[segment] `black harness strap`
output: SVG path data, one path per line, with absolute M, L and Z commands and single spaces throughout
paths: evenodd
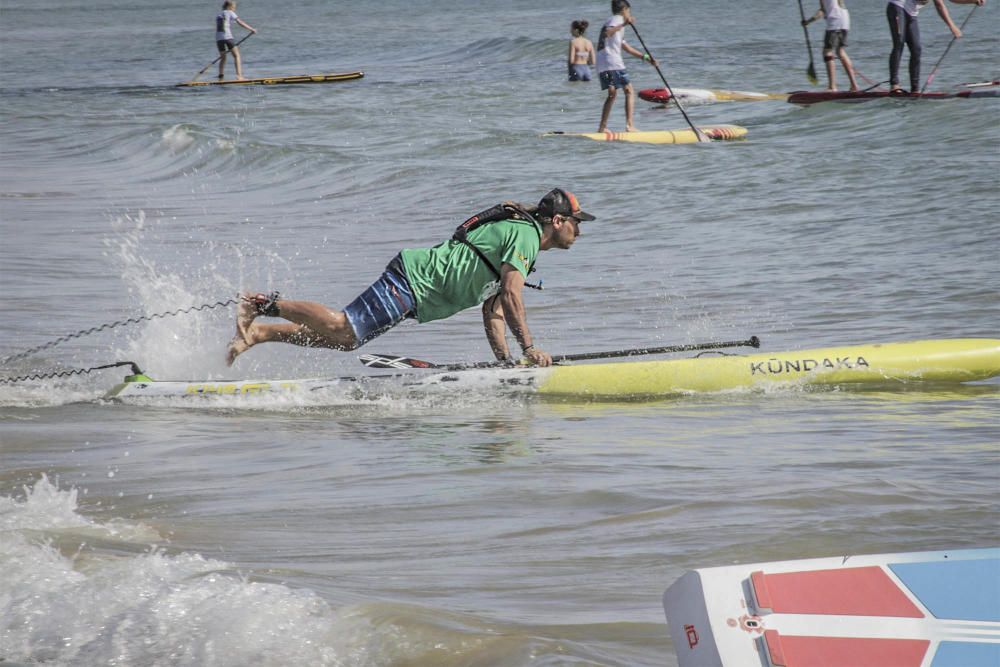
M 532 215 L 519 206 L 510 202 L 503 203 L 470 218 L 461 225 L 456 231 L 452 238 L 469 247 L 500 281 L 502 273 L 489 259 L 481 249 L 467 239 L 468 232 L 482 225 L 503 220 L 513 219 L 531 223 L 540 237 L 539 225 Z M 525 282 L 525 286 L 533 289 L 542 290 L 542 285 Z M 529 269 L 529 273 L 535 269 L 533 264 Z

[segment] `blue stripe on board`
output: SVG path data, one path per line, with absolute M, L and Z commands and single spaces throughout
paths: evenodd
M 1000 644 L 994 643 L 984 643 L 945 641 L 940 643 L 930 667 L 997 667 L 1000 663 Z
M 892 570 L 936 618 L 960 620 L 1000 622 L 1000 557 L 975 560 L 952 560 L 932 562 L 898 563 L 888 565 Z

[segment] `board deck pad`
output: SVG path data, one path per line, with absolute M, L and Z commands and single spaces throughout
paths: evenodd
M 764 613 L 782 613 L 869 616 L 889 616 L 923 618 L 923 614 L 889 577 L 881 567 L 871 567 L 779 573 L 772 575 L 760 570 L 751 574 L 751 584 L 757 609 Z

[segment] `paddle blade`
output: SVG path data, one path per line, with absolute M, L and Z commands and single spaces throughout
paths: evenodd
M 810 82 L 815 85 L 818 84 L 818 78 L 815 69 L 814 64 L 811 60 L 807 69 L 807 77 Z
M 397 356 L 370 354 L 363 354 L 358 357 L 364 365 L 372 368 L 383 369 L 412 369 L 433 368 L 437 366 L 433 363 L 416 359 Z

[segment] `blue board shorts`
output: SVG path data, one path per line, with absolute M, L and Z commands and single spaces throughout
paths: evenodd
M 228 39 L 226 40 L 217 40 L 217 49 L 219 53 L 226 53 L 227 51 L 231 52 L 235 48 L 234 39 Z
M 589 65 L 585 64 L 569 64 L 568 79 L 570 81 L 590 81 L 592 77 Z
M 355 334 L 359 347 L 392 328 L 404 319 L 416 317 L 416 309 L 415 300 L 406 275 L 401 256 L 397 255 L 387 266 L 381 277 L 345 308 L 344 312 Z
M 627 70 L 610 70 L 599 73 L 601 89 L 605 90 L 609 88 L 625 88 L 630 82 L 627 72 Z

